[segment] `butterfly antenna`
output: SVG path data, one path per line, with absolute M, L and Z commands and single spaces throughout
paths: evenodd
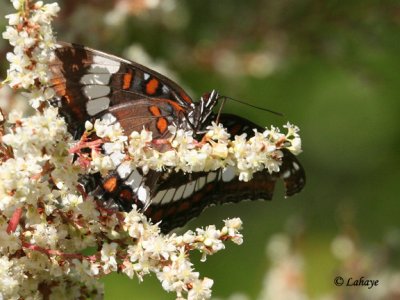
M 222 101 L 217 114 L 216 121 L 215 120 L 216 124 L 219 124 L 219 119 L 222 112 L 222 110 L 226 101 L 226 97 L 221 97 L 222 99 Z
M 228 99 L 248 106 L 251 107 L 264 111 L 269 112 L 276 115 L 280 116 L 284 116 L 283 113 L 278 112 L 262 107 L 251 104 L 234 98 L 227 96 L 221 96 L 219 97 L 224 100 L 223 101 L 222 103 L 224 103 L 226 99 Z

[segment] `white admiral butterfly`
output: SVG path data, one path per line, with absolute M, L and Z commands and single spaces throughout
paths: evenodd
M 203 96 L 199 102 L 193 102 L 190 96 L 174 82 L 162 75 L 137 63 L 78 45 L 61 43 L 55 52 L 57 57 L 49 66 L 52 73 L 52 85 L 56 92 L 57 96 L 54 102 L 59 108 L 60 114 L 65 117 L 70 132 L 78 139 L 83 132 L 85 120 L 113 115 L 121 125 L 127 136 L 133 131 L 140 131 L 144 126 L 153 132 L 153 138 L 169 137 L 168 124 L 174 124 L 179 128 L 192 130 L 199 135 L 216 117 L 212 110 L 219 98 L 218 94 L 214 91 Z M 187 221 L 196 216 L 206 207 L 212 204 L 222 204 L 228 202 L 236 202 L 246 199 L 264 199 L 268 200 L 272 198 L 276 180 L 281 177 L 285 184 L 287 197 L 297 193 L 305 186 L 305 174 L 303 168 L 294 155 L 287 150 L 283 150 L 282 164 L 279 173 L 269 174 L 268 170 L 257 172 L 250 182 L 241 182 L 230 168 L 213 172 L 201 172 L 186 174 L 181 172 L 169 173 L 150 171 L 145 175 L 138 169 L 128 174 L 117 168 L 106 176 L 95 174 L 81 178 L 86 192 L 91 194 L 102 201 L 116 205 L 118 209 L 128 211 L 132 209 L 132 204 L 148 208 L 143 212 L 155 222 L 161 221 L 161 228 L 165 232 L 184 225 Z M 264 129 L 243 118 L 228 114 L 219 114 L 219 121 L 234 135 L 246 133 L 250 136 L 254 134 L 251 128 Z

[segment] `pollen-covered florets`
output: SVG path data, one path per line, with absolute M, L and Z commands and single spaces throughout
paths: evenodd
M 212 122 L 212 124 L 206 127 L 207 131 L 205 135 L 207 138 L 218 141 L 223 142 L 228 142 L 230 135 L 223 126 L 223 124 L 219 123 Z
M 44 4 L 40 1 L 35 3 L 25 0 L 17 1 L 12 1 L 14 7 L 18 12 L 6 16 L 8 23 L 6 30 L 2 35 L 4 39 L 8 39 L 10 44 L 14 47 L 14 51 L 7 53 L 6 57 L 10 64 L 6 80 L 12 87 L 17 88 L 29 89 L 29 93 L 26 94 L 31 104 L 34 108 L 38 108 L 42 102 L 49 99 L 54 96 L 54 90 L 38 86 L 38 82 L 44 85 L 48 83 L 50 78 L 47 63 L 53 54 L 52 50 L 55 46 L 55 40 L 50 23 L 59 11 L 58 3 Z
M 226 225 L 222 228 L 221 233 L 229 236 L 232 237 L 233 242 L 237 244 L 241 244 L 243 241 L 243 236 L 239 233 L 239 229 L 240 231 L 242 227 L 242 222 L 240 218 L 231 218 L 233 219 L 228 219 L 224 221 Z
M 145 174 L 151 169 L 158 171 L 169 169 L 189 173 L 203 171 L 212 171 L 230 166 L 235 168 L 239 179 L 243 181 L 249 181 L 255 172 L 267 169 L 270 173 L 279 172 L 283 155 L 281 149 L 287 149 L 298 155 L 301 150 L 301 143 L 297 127 L 288 123 L 285 127 L 289 130 L 287 134 L 280 133 L 279 129 L 273 126 L 263 132 L 254 131 L 254 136 L 248 139 L 246 134 L 236 136 L 231 141 L 229 132 L 222 125 L 212 122 L 201 141 L 197 141 L 193 136 L 193 132 L 171 126 L 167 127 L 170 133 L 169 138 L 159 139 L 154 139 L 151 131 L 144 128 L 139 132 L 132 132 L 128 139 L 119 138 L 120 128 L 111 126 L 104 130 L 100 127 L 100 136 L 108 141 L 116 141 L 113 143 L 107 142 L 103 144 L 107 157 L 98 152 L 94 156 L 92 164 L 96 166 L 96 170 L 113 167 L 112 165 L 105 167 L 98 164 L 104 159 L 108 161 L 112 158 L 116 166 L 124 161 L 129 161 L 131 165 L 130 169 L 141 167 Z M 96 135 L 98 126 L 96 121 L 94 128 Z
M 121 164 L 130 171 L 139 166 L 146 175 L 149 169 L 159 171 L 168 170 L 181 171 L 188 173 L 203 171 L 214 171 L 218 169 L 223 169 L 229 166 L 234 168 L 240 181 L 250 181 L 254 173 L 266 169 L 271 173 L 279 172 L 283 156 L 282 149 L 286 149 L 296 154 L 301 153 L 301 141 L 298 133 L 299 128 L 289 123 L 284 126 L 288 130 L 287 134 L 283 134 L 274 126 L 261 132 L 254 130 L 254 135 L 249 139 L 245 133 L 231 139 L 228 131 L 220 124 L 213 123 L 209 126 L 201 141 L 196 140 L 192 131 L 172 126 L 168 127 L 169 137 L 161 139 L 154 139 L 151 131 L 144 128 L 139 132 L 133 131 L 128 138 L 123 135 L 123 130 L 113 116 L 100 121 L 96 120 L 95 125 L 87 124 L 87 134 L 94 133 L 103 140 L 102 144 L 105 155 L 98 151 L 92 154 L 91 167 L 93 171 L 106 172 Z
M 288 122 L 287 124 L 282 127 L 287 128 L 288 132 L 287 135 L 286 135 L 290 143 L 287 147 L 287 149 L 291 151 L 292 153 L 296 155 L 300 153 L 301 153 L 301 139 L 299 134 L 298 133 L 300 130 L 297 126 L 293 125 Z

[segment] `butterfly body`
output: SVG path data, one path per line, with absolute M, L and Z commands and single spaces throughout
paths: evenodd
M 61 43 L 55 52 L 55 58 L 49 67 L 52 74 L 52 85 L 57 94 L 52 104 L 59 107 L 60 114 L 65 118 L 69 130 L 76 138 L 80 138 L 84 130 L 85 121 L 97 119 L 111 118 L 123 128 L 125 136 L 144 128 L 151 131 L 154 139 L 164 139 L 171 136 L 168 126 L 173 125 L 179 129 L 192 131 L 195 136 L 201 137 L 205 129 L 217 116 L 212 112 L 220 97 L 215 90 L 202 96 L 198 102 L 194 102 L 190 96 L 172 80 L 142 65 L 78 45 Z M 161 227 L 164 232 L 183 225 L 190 219 L 196 216 L 208 205 L 240 201 L 244 199 L 272 199 L 276 179 L 282 178 L 286 187 L 286 195 L 290 196 L 300 191 L 306 182 L 303 168 L 293 154 L 284 149 L 280 173 L 270 174 L 267 170 L 255 173 L 253 179 L 249 182 L 240 181 L 231 167 L 210 172 L 198 172 L 190 174 L 170 171 L 160 172 L 151 170 L 146 174 L 140 169 L 130 169 L 123 162 L 107 175 L 93 174 L 83 176 L 81 181 L 86 191 L 107 205 L 128 212 L 134 203 L 155 222 L 161 221 Z M 245 133 L 249 136 L 254 135 L 253 128 L 263 129 L 257 125 L 243 118 L 227 114 L 221 114 L 217 117 L 232 135 Z

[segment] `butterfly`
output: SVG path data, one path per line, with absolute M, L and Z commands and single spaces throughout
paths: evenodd
M 176 83 L 155 71 L 137 63 L 79 45 L 64 43 L 60 43 L 55 51 L 55 57 L 49 65 L 51 76 L 51 85 L 57 94 L 51 103 L 59 108 L 59 114 L 65 118 L 69 130 L 78 140 L 84 131 L 84 125 L 87 120 L 113 118 L 121 125 L 126 135 L 145 128 L 151 131 L 154 139 L 171 137 L 168 126 L 173 125 L 180 129 L 191 130 L 200 137 L 208 125 L 217 118 L 227 129 L 232 136 L 246 133 L 248 137 L 254 135 L 254 128 L 263 131 L 261 127 L 244 118 L 234 115 L 221 113 L 217 115 L 212 111 L 220 98 L 215 90 L 205 94 L 196 102 Z M 105 176 L 99 173 L 82 176 L 81 182 L 86 192 L 92 195 L 105 205 L 124 211 L 131 211 L 133 203 L 155 222 L 160 222 L 161 230 L 166 233 L 177 227 L 183 226 L 191 219 L 199 215 L 203 209 L 213 204 L 220 204 L 248 199 L 272 199 L 276 181 L 282 177 L 286 190 L 286 196 L 290 196 L 301 191 L 305 184 L 305 171 L 297 159 L 289 150 L 284 150 L 279 173 L 271 174 L 266 170 L 255 173 L 253 179 L 248 182 L 239 181 L 238 176 L 231 167 L 214 171 L 189 173 L 165 171 L 161 172 L 151 170 L 146 174 L 139 168 L 127 171 L 122 164 Z

